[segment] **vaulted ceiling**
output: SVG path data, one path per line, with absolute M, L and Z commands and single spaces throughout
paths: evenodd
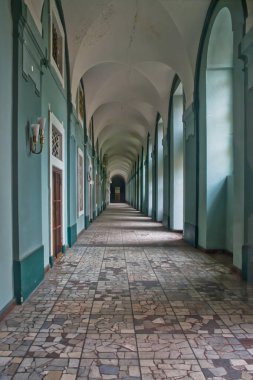
M 66 25 L 70 62 L 72 99 L 74 101 L 79 80 L 83 78 L 85 93 L 87 126 L 93 116 L 95 141 L 98 139 L 102 153 L 108 155 L 108 169 L 111 174 L 122 174 L 126 179 L 129 175 L 133 164 L 142 148 L 146 148 L 147 134 L 154 138 L 155 121 L 158 111 L 166 126 L 168 117 L 168 101 L 174 74 L 178 75 L 182 82 L 186 100 L 186 106 L 192 103 L 196 59 L 201 33 L 208 8 L 212 0 L 62 0 L 62 4 Z M 43 5 L 43 0 L 25 0 L 28 4 L 36 3 L 37 10 Z M 249 13 L 253 11 L 252 0 L 248 0 Z
M 176 72 L 183 82 L 187 105 L 191 103 L 193 95 L 194 70 L 199 40 L 205 17 L 210 0 L 75 0 L 62 0 L 68 38 L 73 100 L 81 77 L 83 78 L 85 90 L 87 125 L 93 116 L 95 141 L 97 137 L 103 153 L 108 155 L 108 167 L 110 174 L 121 173 L 127 179 L 134 162 L 146 144 L 148 132 L 153 139 L 157 113 L 159 112 L 166 126 L 167 121 L 169 92 Z

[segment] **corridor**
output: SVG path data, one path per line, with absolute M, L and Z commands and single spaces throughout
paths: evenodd
M 30 380 L 119 379 L 131 380 L 176 379 L 210 380 L 253 379 L 253 290 L 239 279 L 232 269 L 232 261 L 229 256 L 205 254 L 185 244 L 179 234 L 172 233 L 139 212 L 124 204 L 114 204 L 98 217 L 88 230 L 82 233 L 74 246 L 68 250 L 48 273 L 44 281 L 22 306 L 18 306 L 0 323 L 0 379 Z

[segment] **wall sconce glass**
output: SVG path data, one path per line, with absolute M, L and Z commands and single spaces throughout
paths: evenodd
M 44 132 L 46 120 L 47 119 L 43 117 L 39 117 L 36 124 L 32 124 L 31 127 L 30 146 L 30 151 L 35 154 L 39 154 L 42 152 L 45 139 L 44 136 Z M 37 147 L 38 143 L 40 145 L 38 150 L 37 151 Z

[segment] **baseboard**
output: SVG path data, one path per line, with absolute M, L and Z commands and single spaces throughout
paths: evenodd
M 13 264 L 14 276 L 14 293 L 17 303 L 19 304 L 23 303 L 44 278 L 44 246 L 40 246 L 35 250 L 25 257 L 18 260 L 14 260 Z
M 189 223 L 186 223 L 185 221 L 184 226 L 183 237 L 186 242 L 191 245 L 195 247 L 197 246 L 197 233 L 198 231 L 197 226 Z
M 197 245 L 197 248 L 201 251 L 205 253 L 212 254 L 224 253 L 225 252 L 221 249 L 217 249 L 219 248 L 215 249 L 216 248 L 211 249 L 205 248 L 199 245 Z
M 77 225 L 76 223 L 74 224 L 73 225 L 68 227 L 68 244 L 70 248 L 76 241 L 77 239 Z
M 10 313 L 17 304 L 15 298 L 13 298 L 0 312 L 0 322 Z
M 183 231 L 184 230 L 177 229 L 169 228 L 169 231 L 176 233 L 181 233 L 182 235 Z
M 86 215 L 85 218 L 85 229 L 89 229 L 88 228 L 90 225 L 90 220 L 89 216 Z
M 210 249 L 202 247 L 203 246 L 198 245 L 197 248 L 201 251 L 205 253 L 212 254 L 219 254 L 219 253 L 227 255 L 231 257 L 232 255 L 233 257 L 233 252 L 231 252 L 227 250 L 218 248 L 214 248 Z
M 251 284 L 253 284 L 253 246 L 248 245 L 244 245 L 242 248 L 242 279 Z

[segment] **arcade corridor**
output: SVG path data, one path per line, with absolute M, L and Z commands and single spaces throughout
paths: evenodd
M 242 379 L 249 380 L 253 378 L 253 289 L 240 280 L 233 271 L 230 256 L 220 254 L 208 255 L 185 244 L 179 234 L 169 232 L 161 225 L 124 204 L 115 204 L 108 207 L 87 230 L 82 233 L 74 246 L 62 255 L 39 287 L 22 306 L 17 306 L 0 325 L 0 379 L 27 380 L 44 379 L 48 380 L 101 379 L 149 380 L 158 379 L 227 379 Z

